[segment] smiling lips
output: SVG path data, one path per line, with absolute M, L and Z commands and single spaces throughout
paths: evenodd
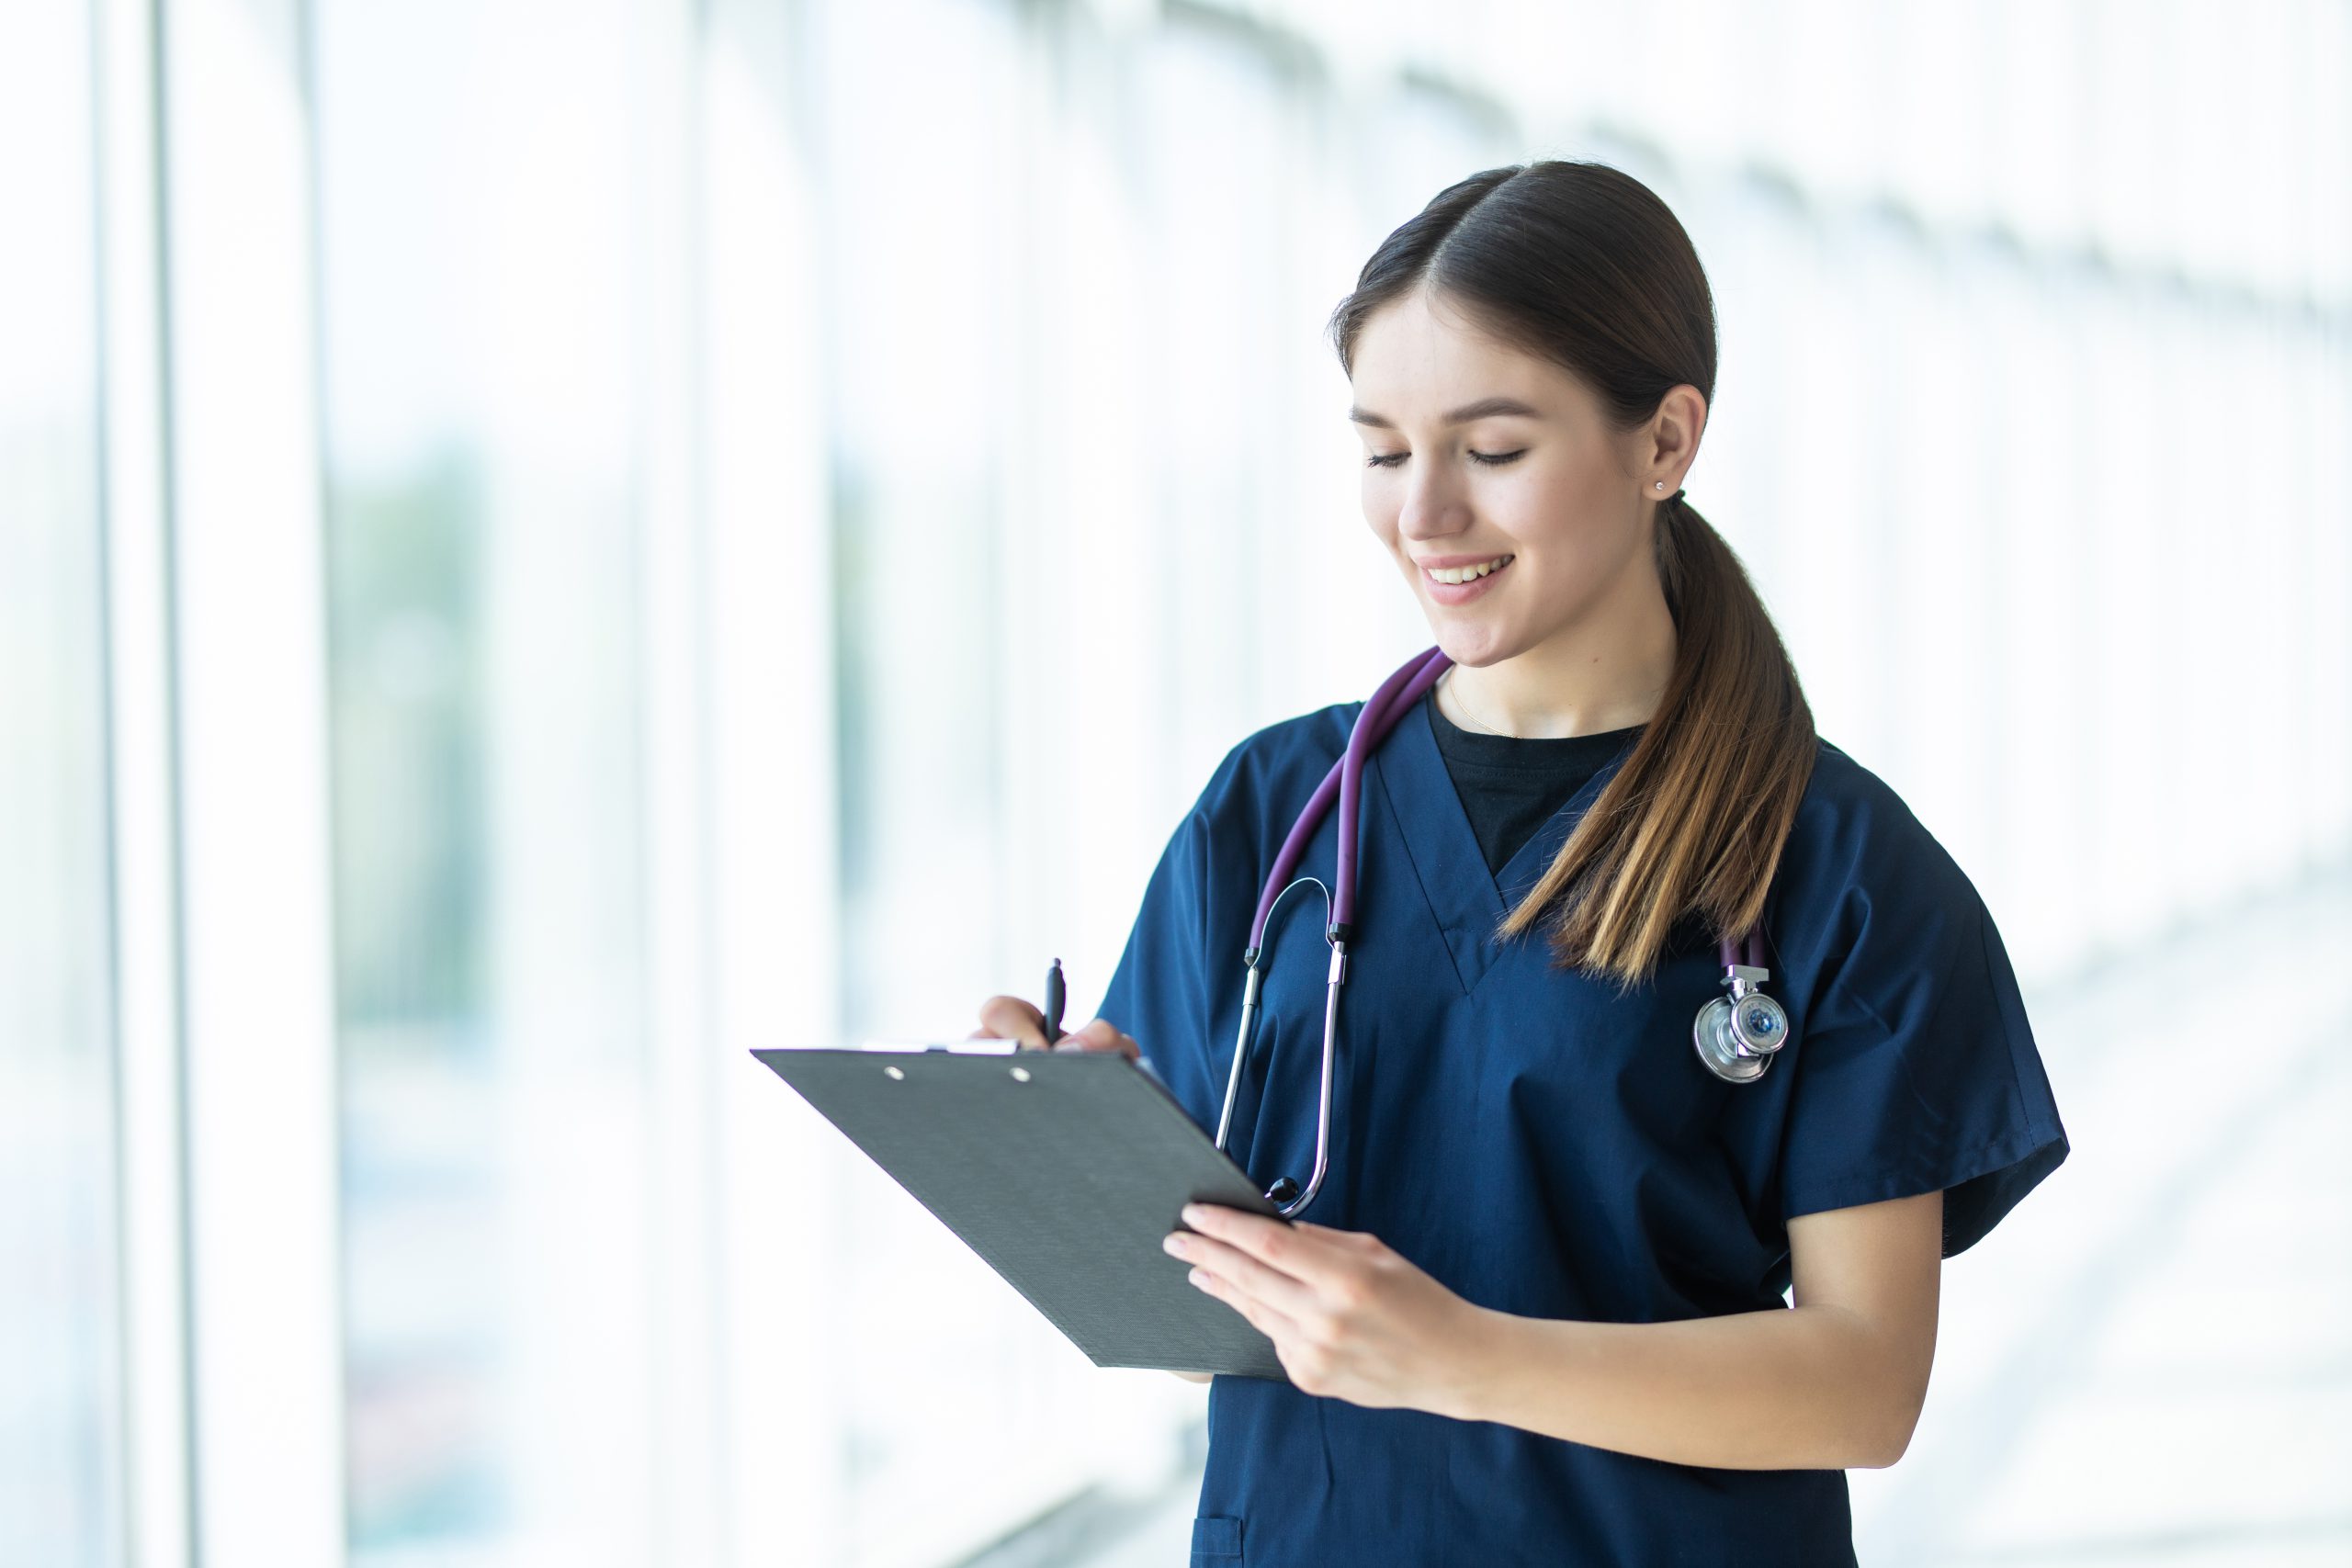
M 1420 562 L 1425 592 L 1433 603 L 1448 607 L 1465 604 L 1491 590 L 1492 581 L 1509 567 L 1516 557 L 1509 554 L 1482 560 L 1455 557 L 1443 567 Z
M 1507 565 L 1515 558 L 1511 555 L 1506 554 L 1481 562 L 1442 569 L 1424 567 L 1424 571 L 1435 581 L 1447 584 L 1460 584 L 1488 575 Z

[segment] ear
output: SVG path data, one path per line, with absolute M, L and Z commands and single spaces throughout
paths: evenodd
M 1659 500 L 1680 486 L 1695 458 L 1709 412 L 1705 399 L 1694 385 L 1683 383 L 1667 390 L 1648 425 L 1646 449 L 1640 454 L 1642 463 L 1637 471 L 1648 473 L 1652 481 L 1665 480 L 1664 491 L 1645 485 L 1645 494 Z

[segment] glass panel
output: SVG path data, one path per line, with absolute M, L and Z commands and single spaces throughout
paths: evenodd
M 8 239 L 0 247 L 0 1562 L 70 1567 L 120 1562 L 119 1306 L 115 1167 L 102 534 L 100 518 L 89 32 L 80 6 L 0 8 L 0 209 Z
M 640 1058 L 643 1041 L 631 250 L 635 116 L 629 5 L 475 6 L 448 0 L 390 8 L 331 0 L 317 8 L 319 175 L 330 579 L 335 908 L 344 1125 L 349 1534 L 355 1562 L 387 1562 L 467 1543 L 470 1561 L 636 1564 L 652 1560 Z
M 1004 571 L 1004 482 L 1026 431 L 1020 328 L 1022 31 L 1013 7 L 979 0 L 863 0 L 817 8 L 810 39 L 825 193 L 833 356 L 828 367 L 838 594 L 844 1022 L 853 1035 L 910 1038 L 966 1030 L 978 1001 L 1000 988 L 997 922 L 965 919 L 1006 876 L 1005 807 L 998 763 L 1006 639 L 1020 633 L 1009 605 L 1044 606 Z M 1085 1465 L 1037 1466 L 1086 1367 L 1025 1303 L 867 1160 L 845 1151 L 831 1300 L 843 1354 L 848 1534 L 860 1566 L 947 1562 L 1084 1483 Z

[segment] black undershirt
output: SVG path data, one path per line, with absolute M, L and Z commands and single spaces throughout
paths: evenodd
M 1429 703 L 1430 720 L 1440 751 L 1492 874 L 1498 875 L 1511 858 L 1600 768 L 1634 742 L 1644 726 L 1576 737 L 1529 739 L 1474 732 L 1458 728 L 1442 714 L 1432 692 Z

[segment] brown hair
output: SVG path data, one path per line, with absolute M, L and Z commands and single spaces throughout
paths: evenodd
M 1496 931 L 1513 938 L 1548 918 L 1556 964 L 1614 976 L 1622 991 L 1644 981 L 1686 912 L 1703 919 L 1709 938 L 1737 937 L 1756 924 L 1816 756 L 1815 727 L 1793 665 L 1738 556 L 1679 494 L 1659 503 L 1653 534 L 1655 565 L 1677 632 L 1676 666 L 1661 702 L 1635 746 L 1536 884 Z M 1445 188 L 1381 243 L 1329 322 L 1342 367 L 1350 372 L 1356 338 L 1372 314 L 1415 287 L 1431 286 L 1498 336 L 1553 360 L 1589 387 L 1621 434 L 1645 425 L 1671 388 L 1692 384 L 1712 407 L 1717 352 L 1712 293 L 1690 237 L 1657 195 L 1630 175 L 1599 163 L 1550 160 L 1483 171 Z

